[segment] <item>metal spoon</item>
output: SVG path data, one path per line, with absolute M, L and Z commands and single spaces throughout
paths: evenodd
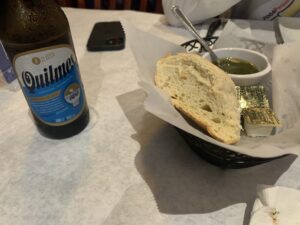
M 213 63 L 218 66 L 219 64 L 219 60 L 217 56 L 216 55 L 207 44 L 200 36 L 195 28 L 192 24 L 190 20 L 185 16 L 178 6 L 174 5 L 173 5 L 171 9 L 171 10 L 177 18 L 187 29 L 200 43 L 205 49 L 209 54 L 212 62 Z

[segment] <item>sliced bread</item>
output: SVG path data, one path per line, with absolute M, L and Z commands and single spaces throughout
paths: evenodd
M 170 96 L 171 103 L 181 112 L 195 122 L 206 131 L 214 138 L 222 142 L 229 144 L 236 144 L 240 139 L 240 117 L 238 99 L 237 101 L 235 86 L 229 75 L 219 68 L 197 54 L 185 53 L 180 53 L 176 55 L 171 55 L 160 59 L 157 63 L 157 68 L 155 76 L 155 84 Z

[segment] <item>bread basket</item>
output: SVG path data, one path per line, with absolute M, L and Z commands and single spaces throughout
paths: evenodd
M 183 130 L 177 128 L 179 133 L 194 152 L 203 159 L 216 166 L 226 169 L 236 169 L 249 167 L 272 161 L 272 160 L 286 156 L 287 155 L 276 157 L 268 158 L 264 158 L 254 157 L 247 155 L 235 152 L 210 143 L 203 140 L 188 133 Z M 200 43 L 197 43 L 197 40 L 192 40 L 185 43 L 181 44 L 181 46 L 185 47 L 188 52 L 196 52 L 201 53 L 205 52 L 205 48 L 197 48 L 196 46 L 200 45 Z M 213 37 L 213 41 L 210 39 L 205 40 L 209 46 L 212 46 L 217 39 L 217 37 Z M 208 53 L 204 53 L 205 58 L 209 57 Z M 191 48 L 192 45 L 195 48 Z M 270 67 L 270 65 L 267 66 Z
M 276 111 L 284 123 L 280 132 L 267 138 L 263 138 L 259 140 L 247 138 L 243 138 L 237 145 L 226 145 L 215 140 L 188 123 L 184 118 L 172 105 L 169 100 L 154 84 L 154 76 L 156 67 L 156 63 L 159 59 L 167 54 L 174 54 L 184 51 L 182 47 L 158 37 L 149 34 L 132 27 L 127 27 L 127 33 L 131 40 L 133 53 L 137 62 L 139 71 L 138 75 L 140 79 L 139 85 L 147 94 L 144 104 L 145 110 L 175 127 L 186 142 L 200 157 L 212 164 L 222 168 L 243 168 L 258 165 L 291 154 L 300 154 L 300 141 L 299 136 L 300 126 L 294 126 L 296 120 L 300 123 L 300 113 L 295 106 L 299 103 L 298 99 L 299 94 L 296 84 L 290 88 L 282 95 L 284 87 L 291 87 L 287 79 L 283 79 L 287 76 L 282 76 L 282 69 L 288 69 L 289 73 L 285 74 L 295 80 L 299 79 L 297 73 L 293 72 L 294 67 L 300 71 L 299 63 L 294 60 L 293 64 L 294 66 L 282 68 L 281 62 L 282 52 L 289 50 L 284 56 L 286 60 L 290 60 L 290 49 L 294 50 L 293 55 L 297 54 L 300 48 L 285 46 L 279 47 L 280 53 L 274 55 L 272 62 L 277 61 L 276 68 L 272 68 L 272 72 L 273 80 L 271 85 L 272 95 L 276 101 L 274 102 Z M 289 92 L 298 97 L 293 99 L 295 104 L 290 104 L 286 108 L 287 99 L 289 99 Z M 157 47 L 153 49 L 153 42 Z

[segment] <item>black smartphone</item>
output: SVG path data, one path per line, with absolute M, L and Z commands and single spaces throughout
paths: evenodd
M 119 50 L 124 49 L 125 45 L 125 34 L 122 25 L 119 21 L 112 21 L 110 22 L 100 22 L 95 24 L 88 40 L 87 47 L 88 51 L 102 51 Z

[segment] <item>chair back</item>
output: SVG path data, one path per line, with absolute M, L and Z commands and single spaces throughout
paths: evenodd
M 62 6 L 67 7 L 89 8 L 99 9 L 103 9 L 120 10 L 122 9 L 142 11 L 146 12 L 163 13 L 162 6 L 162 0 L 56 0 L 57 3 Z

